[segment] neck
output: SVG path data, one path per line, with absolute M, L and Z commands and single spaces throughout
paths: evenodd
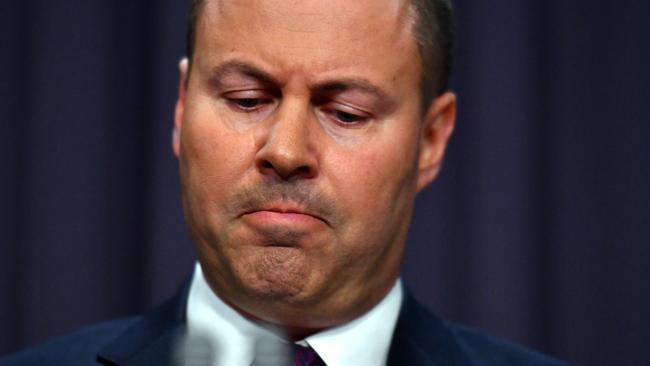
M 280 325 L 266 321 L 254 315 L 244 311 L 228 301 L 227 304 L 248 320 L 254 322 L 282 338 L 292 342 L 298 341 L 306 338 L 325 329 L 326 328 L 314 328 Z

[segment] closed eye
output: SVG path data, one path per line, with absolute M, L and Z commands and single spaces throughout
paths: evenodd
M 229 99 L 229 103 L 234 106 L 243 110 L 250 111 L 254 110 L 258 107 L 263 104 L 268 103 L 268 101 L 263 99 L 255 98 L 242 98 L 240 99 Z
M 351 107 L 342 105 L 329 106 L 324 106 L 320 109 L 330 118 L 334 120 L 337 124 L 342 125 L 348 127 L 361 125 L 371 119 L 371 115 L 366 112 L 361 111 Z
M 244 112 L 254 112 L 264 107 L 265 106 L 273 103 L 273 99 L 269 97 L 264 93 L 259 91 L 238 91 L 234 92 L 226 93 L 223 97 L 231 108 Z

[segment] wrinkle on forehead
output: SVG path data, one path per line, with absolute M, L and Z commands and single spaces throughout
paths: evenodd
M 311 1 L 296 0 L 207 0 L 200 17 L 205 17 L 209 24 L 213 24 L 221 18 L 228 23 L 232 24 L 235 19 L 247 19 L 246 24 L 241 24 L 241 28 L 254 27 L 258 30 L 267 30 L 272 29 L 299 34 L 320 33 L 334 29 L 340 33 L 351 32 L 363 33 L 363 27 L 371 27 L 370 23 L 361 20 L 373 19 L 383 24 L 381 31 L 392 32 L 394 37 L 399 37 L 405 34 L 411 35 L 413 21 L 411 1 L 407 0 L 318 0 Z
M 209 69 L 214 63 L 237 57 L 257 62 L 284 84 L 291 80 L 315 79 L 343 75 L 364 77 L 384 88 L 406 93 L 413 83 L 418 85 L 422 65 L 417 61 L 418 53 L 416 41 L 413 31 L 413 7 L 410 0 L 306 0 L 302 1 L 284 0 L 207 0 L 197 19 L 195 62 Z M 407 80 L 403 85 L 401 80 Z

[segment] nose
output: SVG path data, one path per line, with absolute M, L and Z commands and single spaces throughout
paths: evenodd
M 318 173 L 318 161 L 312 138 L 313 132 L 310 128 L 309 110 L 298 105 L 281 105 L 275 117 L 261 135 L 259 142 L 261 146 L 256 155 L 256 166 L 261 174 L 285 180 L 302 179 L 310 179 L 316 177 Z

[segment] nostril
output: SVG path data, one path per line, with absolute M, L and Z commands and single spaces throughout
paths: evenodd
M 312 178 L 314 175 L 314 170 L 312 166 L 306 165 L 302 165 L 295 167 L 289 166 L 285 166 L 281 164 L 274 164 L 269 160 L 260 160 L 258 164 L 258 168 L 262 174 L 267 175 L 272 175 L 284 180 L 291 180 L 295 178 Z
M 295 175 L 297 176 L 308 177 L 310 176 L 312 171 L 310 167 L 306 166 L 299 166 L 295 171 Z
M 261 174 L 269 175 L 273 175 L 282 176 L 282 172 L 278 170 L 279 166 L 274 165 L 271 161 L 267 160 L 261 160 L 258 165 L 258 169 L 263 173 Z

